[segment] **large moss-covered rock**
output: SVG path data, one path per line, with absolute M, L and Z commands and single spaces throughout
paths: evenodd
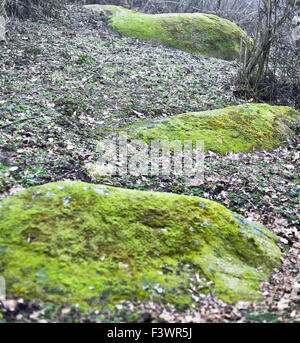
M 77 182 L 58 182 L 28 189 L 0 202 L 0 275 L 5 277 L 8 294 L 28 298 L 37 297 L 44 300 L 65 303 L 78 303 L 84 307 L 88 304 L 99 307 L 113 305 L 122 299 L 145 300 L 152 296 L 153 300 L 175 304 L 180 309 L 190 304 L 192 296 L 212 289 L 221 298 L 229 302 L 241 300 L 257 301 L 262 298 L 258 292 L 260 282 L 267 280 L 273 268 L 280 265 L 280 251 L 275 243 L 276 237 L 260 224 L 250 222 L 219 204 L 205 199 L 165 193 L 129 190 Z
M 273 106 L 266 104 L 245 104 L 216 110 L 188 113 L 173 116 L 161 119 L 137 121 L 132 125 L 121 130 L 121 132 L 126 132 L 129 140 L 135 139 L 142 140 L 149 144 L 151 140 L 173 141 L 178 140 L 182 142 L 187 141 L 204 141 L 204 151 L 211 151 L 222 154 L 229 152 L 247 152 L 253 150 L 271 150 L 277 147 L 286 140 L 294 136 L 296 131 L 296 127 L 300 122 L 300 113 L 291 108 L 283 106 Z
M 123 35 L 135 38 L 155 40 L 163 43 L 169 46 L 189 52 L 197 53 L 203 55 L 228 60 L 236 59 L 239 55 L 240 47 L 240 42 L 245 36 L 244 31 L 235 24 L 225 19 L 220 18 L 216 15 L 197 13 L 173 13 L 150 15 L 137 12 L 123 8 L 118 6 L 86 5 L 87 9 L 105 14 L 108 18 L 108 22 L 112 27 Z

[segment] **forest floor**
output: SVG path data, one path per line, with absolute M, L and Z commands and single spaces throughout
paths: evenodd
M 59 180 L 76 180 L 95 182 L 87 175 L 84 166 L 96 159 L 95 148 L 102 132 L 128 124 L 140 119 L 159 118 L 180 113 L 220 108 L 245 102 L 235 96 L 232 80 L 238 67 L 235 63 L 197 56 L 191 54 L 122 37 L 110 30 L 101 16 L 87 12 L 77 6 L 70 6 L 68 12 L 59 18 L 36 21 L 11 21 L 8 42 L 0 48 L 0 199 L 25 188 Z M 221 203 L 230 209 L 266 226 L 280 237 L 279 245 L 284 255 L 281 269 L 275 270 L 269 283 L 261 284 L 261 292 L 264 297 L 263 303 L 251 305 L 245 302 L 228 304 L 220 300 L 212 293 L 197 300 L 189 310 L 179 313 L 174 307 L 147 302 L 133 303 L 125 301 L 112 310 L 81 312 L 75 305 L 55 304 L 44 304 L 38 299 L 29 301 L 11 296 L 0 304 L 0 322 L 194 322 L 300 322 L 300 197 L 300 141 L 299 132 L 295 138 L 271 152 L 266 151 L 220 155 L 208 152 L 205 156 L 204 183 L 197 187 L 188 186 L 181 178 L 169 179 L 141 177 L 105 177 L 101 183 L 110 185 L 143 190 L 163 191 L 204 197 Z

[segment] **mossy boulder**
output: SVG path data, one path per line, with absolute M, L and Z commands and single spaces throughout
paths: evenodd
M 297 126 L 300 122 L 300 113 L 293 109 L 285 106 L 273 106 L 266 104 L 254 104 L 250 103 L 216 110 L 186 113 L 161 119 L 148 120 L 138 121 L 120 131 L 127 134 L 128 140 L 142 140 L 149 144 L 152 140 L 171 141 L 178 140 L 182 142 L 187 141 L 204 141 L 204 151 L 211 151 L 222 154 L 225 154 L 230 151 L 234 153 L 239 152 L 248 152 L 252 150 L 265 150 L 270 151 L 295 135 Z
M 135 38 L 161 42 L 168 46 L 185 51 L 226 60 L 234 60 L 239 56 L 240 46 L 240 42 L 245 36 L 245 32 L 234 23 L 215 15 L 199 13 L 172 13 L 151 15 L 133 11 L 119 6 L 101 5 L 86 5 L 85 8 L 94 11 L 102 13 L 108 18 L 109 25 L 123 35 Z
M 241 300 L 258 301 L 262 298 L 258 291 L 260 282 L 267 281 L 273 268 L 280 266 L 280 251 L 275 242 L 277 237 L 264 227 L 230 211 L 218 203 L 201 198 L 165 193 L 130 190 L 78 182 L 58 182 L 30 188 L 5 199 L 0 204 L 0 273 L 6 280 L 8 294 L 28 298 L 39 298 L 43 300 L 62 303 L 78 303 L 85 309 L 88 305 L 100 308 L 113 305 L 124 299 L 135 301 L 151 299 L 158 302 L 175 304 L 179 310 L 191 305 L 192 297 L 212 290 L 219 297 L 229 302 Z

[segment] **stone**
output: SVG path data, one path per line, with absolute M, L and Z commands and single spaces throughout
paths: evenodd
M 121 129 L 118 133 L 126 134 L 128 140 L 140 140 L 150 144 L 151 141 L 194 141 L 203 141 L 204 145 L 204 151 L 212 151 L 216 153 L 223 154 L 230 152 L 248 152 L 254 150 L 265 150 L 270 151 L 284 143 L 288 139 L 293 137 L 296 133 L 296 128 L 300 121 L 300 113 L 294 109 L 284 106 L 273 106 L 266 104 L 258 104 L 250 103 L 216 110 L 186 113 L 160 119 L 148 120 L 140 120 L 129 126 Z M 106 139 L 111 138 L 107 135 Z
M 238 26 L 230 21 L 211 14 L 195 13 L 175 13 L 157 14 L 153 15 L 141 13 L 118 6 L 104 5 L 86 5 L 85 8 L 92 11 L 101 13 L 108 18 L 108 23 L 111 27 L 125 36 L 159 42 L 171 47 L 179 49 L 184 51 L 202 55 L 231 61 L 238 58 L 240 54 L 240 47 L 241 39 L 244 40 L 246 36 L 245 32 Z
M 174 304 L 179 311 L 191 306 L 194 298 L 212 291 L 219 297 L 228 302 L 247 301 L 256 302 L 262 299 L 259 289 L 260 282 L 267 282 L 273 269 L 280 267 L 281 252 L 276 244 L 276 236 L 260 224 L 253 223 L 215 202 L 201 198 L 168 193 L 131 190 L 79 182 L 64 181 L 30 188 L 0 201 L 0 275 L 5 279 L 7 295 L 66 304 L 78 304 L 82 309 L 114 306 L 123 300 L 138 301 L 150 301 Z

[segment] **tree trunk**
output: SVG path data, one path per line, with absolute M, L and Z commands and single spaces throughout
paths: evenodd
M 293 29 L 292 34 L 292 38 L 294 43 L 297 48 L 300 48 L 300 1 L 296 2 L 295 15 L 293 18 L 292 23 Z
M 0 42 L 7 40 L 5 39 L 6 33 L 6 15 L 5 10 L 6 0 L 0 0 Z

